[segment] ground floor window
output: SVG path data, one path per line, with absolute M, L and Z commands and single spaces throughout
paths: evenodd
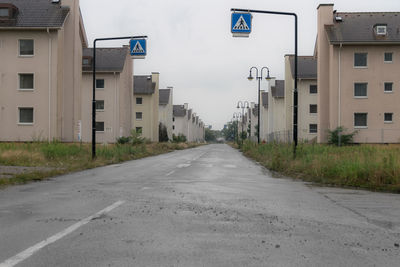
M 366 128 L 367 126 L 367 113 L 354 113 L 354 127 Z
M 104 132 L 104 122 L 98 122 L 97 120 L 96 125 L 96 132 Z
M 309 133 L 317 133 L 317 124 L 309 124 Z
M 19 110 L 19 123 L 22 124 L 33 124 L 34 118 L 34 109 L 31 107 L 20 107 Z
M 393 121 L 393 113 L 384 113 L 384 123 L 392 123 Z
M 142 112 L 136 112 L 136 119 L 138 120 L 142 120 Z
M 136 131 L 138 134 L 142 134 L 143 128 L 141 127 L 136 127 Z

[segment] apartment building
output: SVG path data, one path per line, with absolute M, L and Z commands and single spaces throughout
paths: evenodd
M 204 142 L 205 138 L 205 128 L 204 124 L 196 114 L 191 110 L 193 109 L 188 109 L 188 104 L 186 103 L 183 105 L 173 105 L 173 134 L 176 136 L 180 135 L 184 135 L 188 142 Z
M 318 8 L 316 53 L 317 59 L 318 116 L 318 142 L 327 143 L 327 129 L 332 130 L 339 126 L 344 126 L 349 132 L 358 131 L 354 138 L 355 143 L 400 143 L 400 78 L 400 12 L 362 12 L 351 13 L 334 11 L 333 4 L 320 4 Z
M 141 133 L 142 137 L 146 138 L 153 142 L 158 142 L 159 136 L 159 110 L 158 112 L 159 104 L 159 73 L 154 72 L 150 75 L 142 75 L 134 76 L 134 82 L 133 80 L 134 87 L 133 120 L 133 127 L 136 131 Z
M 78 126 L 82 118 L 81 82 L 82 78 L 82 49 L 87 47 L 87 39 L 79 6 L 79 0 L 50 1 L 46 0 L 0 0 L 0 57 L 2 62 L 7 62 L 7 64 L 0 64 L 0 125 L 0 141 L 22 141 L 45 140 L 78 141 Z
M 297 85 L 298 91 L 298 140 L 301 142 L 316 142 L 318 130 L 318 98 L 317 75 L 317 59 L 313 56 L 298 56 L 298 81 Z M 294 75 L 294 55 L 285 55 L 285 95 L 288 97 L 285 97 L 286 125 L 286 129 L 293 133 L 293 91 L 295 78 Z
M 168 89 L 160 89 L 159 92 L 159 121 L 162 125 L 166 127 L 167 131 L 168 139 L 172 141 L 173 127 L 173 89 L 172 87 L 168 87 Z
M 129 136 L 132 128 L 132 111 L 133 95 L 132 91 L 133 75 L 133 65 L 128 46 L 120 48 L 96 48 L 96 132 L 96 141 L 102 143 L 114 143 L 118 137 L 125 136 Z M 83 142 L 91 142 L 92 110 L 93 66 L 92 58 L 93 52 L 93 48 L 83 48 L 82 69 L 82 121 L 79 126 Z
M 270 142 L 274 141 L 279 142 L 290 142 L 290 130 L 287 130 L 286 125 L 286 109 L 285 80 L 271 80 L 270 95 L 268 98 L 268 116 L 269 114 L 268 123 L 269 132 L 268 141 Z
M 260 142 L 266 142 L 268 139 L 268 121 L 269 123 L 268 116 L 269 118 L 268 109 L 268 93 L 267 91 L 263 91 L 262 90 L 260 99 L 261 101 L 260 120 Z

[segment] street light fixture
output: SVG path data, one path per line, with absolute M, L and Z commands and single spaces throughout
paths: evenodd
M 258 68 L 256 67 L 252 67 L 251 66 L 249 75 L 248 80 L 251 81 L 254 79 L 252 75 L 252 70 L 255 69 L 256 71 L 256 78 L 258 81 L 258 123 L 257 128 L 258 126 L 257 136 L 258 144 L 260 144 L 260 103 L 260 89 L 261 81 L 263 77 L 263 70 L 266 70 L 267 72 L 266 78 L 264 78 L 268 81 L 271 80 L 269 68 L 267 67 L 262 67 L 260 73 L 260 77 L 258 74 Z

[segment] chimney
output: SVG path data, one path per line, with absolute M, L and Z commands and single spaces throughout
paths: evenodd
M 188 103 L 184 103 L 184 107 L 187 111 L 188 107 Z

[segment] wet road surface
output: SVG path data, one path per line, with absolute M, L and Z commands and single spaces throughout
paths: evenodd
M 12 187 L 0 191 L 0 266 L 247 266 L 400 266 L 400 195 L 353 190 L 318 187 L 286 178 L 273 178 L 271 173 L 226 145 L 210 145 L 62 176 L 44 182 Z

